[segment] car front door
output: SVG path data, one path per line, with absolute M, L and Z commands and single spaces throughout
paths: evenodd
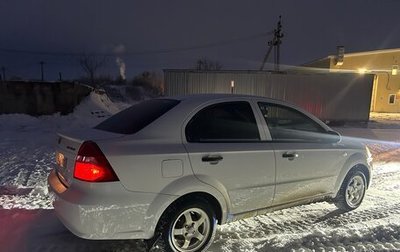
M 328 133 L 322 126 L 306 115 L 290 107 L 273 103 L 259 102 L 258 105 L 262 115 L 266 121 L 275 153 L 276 163 L 276 192 L 274 198 L 273 205 L 283 204 L 313 197 L 326 195 L 333 192 L 334 185 L 340 168 L 343 164 L 346 154 L 337 143 L 334 136 Z
M 220 190 L 224 190 L 228 193 L 231 204 L 230 213 L 236 214 L 267 207 L 272 204 L 275 180 L 275 158 L 271 143 L 260 141 L 265 137 L 259 119 L 254 116 L 252 105 L 247 101 L 236 101 L 234 102 L 222 102 L 205 106 L 194 115 L 187 124 L 185 130 L 185 146 L 188 152 L 193 171 L 198 178 L 206 183 L 220 184 Z

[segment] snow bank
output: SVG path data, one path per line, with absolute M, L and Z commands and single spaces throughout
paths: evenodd
M 118 112 L 122 109 L 112 102 L 106 94 L 101 94 L 93 92 L 77 106 L 72 114 L 65 116 L 56 116 L 56 121 L 64 123 L 59 127 L 64 128 L 69 128 L 92 127 L 96 125 L 105 119 Z

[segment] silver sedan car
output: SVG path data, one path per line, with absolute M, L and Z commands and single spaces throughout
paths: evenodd
M 206 251 L 213 240 L 217 225 L 291 206 L 326 200 L 347 211 L 357 208 L 361 203 L 371 179 L 371 156 L 368 149 L 362 144 L 348 141 L 311 114 L 284 102 L 255 96 L 217 94 L 205 94 L 145 100 L 107 119 L 92 129 L 59 134 L 56 153 L 56 166 L 49 176 L 48 181 L 56 196 L 53 204 L 58 217 L 70 231 L 80 237 L 91 239 L 146 239 L 151 244 L 155 243 L 169 251 Z

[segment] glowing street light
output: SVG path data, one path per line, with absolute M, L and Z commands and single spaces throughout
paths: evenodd
M 367 71 L 367 69 L 365 68 L 360 68 L 357 70 L 359 74 L 365 74 Z
M 393 75 L 397 75 L 398 74 L 398 70 L 399 66 L 397 65 L 393 65 L 392 68 L 391 74 Z

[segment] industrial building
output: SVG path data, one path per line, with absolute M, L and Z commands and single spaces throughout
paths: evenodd
M 396 113 L 400 112 L 400 75 L 399 71 L 400 53 L 400 48 L 350 53 L 344 53 L 344 47 L 338 47 L 338 51 L 336 55 L 331 55 L 321 59 L 316 60 L 306 64 L 305 66 L 317 68 L 324 68 L 329 69 L 329 72 L 352 72 L 360 74 L 374 74 L 373 89 L 371 97 L 371 105 L 370 110 L 374 112 L 387 112 Z
M 296 72 L 282 72 L 239 70 L 209 71 L 187 70 L 169 69 L 164 71 L 164 95 L 169 96 L 202 93 L 226 93 L 245 94 L 262 96 L 287 101 L 297 105 L 310 112 L 325 122 L 342 122 L 355 121 L 368 122 L 369 118 L 370 107 L 374 75 L 368 74 L 361 75 L 356 73 L 322 73 L 306 71 Z

